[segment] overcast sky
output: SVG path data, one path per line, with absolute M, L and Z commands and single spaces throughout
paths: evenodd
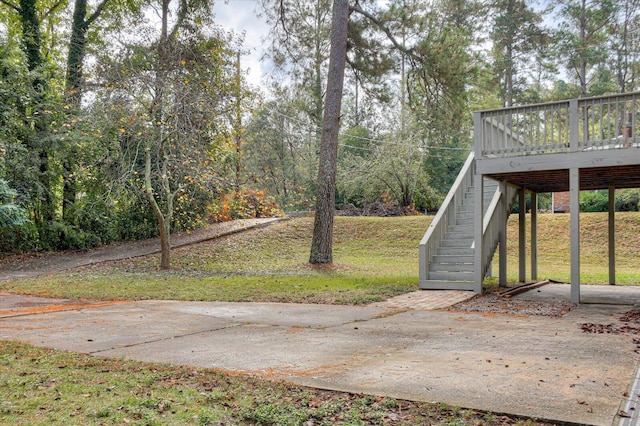
M 262 77 L 269 72 L 269 64 L 260 64 L 260 58 L 264 51 L 266 44 L 265 39 L 268 34 L 269 28 L 262 18 L 258 17 L 257 0 L 230 0 L 226 1 L 220 0 L 215 3 L 213 8 L 216 23 L 227 30 L 232 30 L 239 34 L 244 34 L 244 46 L 250 53 L 242 57 L 241 62 L 242 69 L 249 72 L 247 78 L 250 84 L 260 86 Z

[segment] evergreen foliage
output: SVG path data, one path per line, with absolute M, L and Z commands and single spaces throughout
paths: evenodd
M 267 54 L 276 67 L 259 97 L 257 88 L 249 88 L 237 56 L 242 52 L 241 37 L 218 29 L 207 0 L 148 2 L 114 0 L 59 2 L 52 0 L 1 0 L 0 5 L 0 250 L 80 249 L 117 241 L 144 238 L 197 227 L 211 221 L 284 210 L 312 210 L 317 198 L 323 112 L 327 101 L 332 1 L 261 0 L 261 9 L 272 29 Z M 640 4 L 635 0 L 566 0 L 540 5 L 529 0 L 500 0 L 491 4 L 474 0 L 391 0 L 383 4 L 372 0 L 348 1 L 349 12 L 342 107 L 338 121 L 335 202 L 361 207 L 373 203 L 389 203 L 407 211 L 434 211 L 448 190 L 472 145 L 472 114 L 474 110 L 638 90 Z M 615 209 L 638 211 L 638 191 L 631 189 L 618 192 Z M 601 193 L 582 194 L 583 209 L 600 211 L 607 204 Z

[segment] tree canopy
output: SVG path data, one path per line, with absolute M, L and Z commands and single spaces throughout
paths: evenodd
M 311 263 L 331 263 L 332 218 L 337 204 L 364 212 L 370 204 L 383 203 L 407 214 L 434 210 L 449 188 L 471 145 L 472 110 L 610 93 L 638 91 L 640 21 L 638 0 L 555 0 L 542 6 L 528 0 L 392 0 L 381 4 L 372 0 L 260 1 L 260 11 L 271 28 L 265 54 L 276 66 L 262 87 L 249 87 L 242 63 L 243 41 L 241 33 L 227 33 L 218 26 L 209 0 L 73 0 L 0 0 L 0 250 L 79 249 L 121 240 L 162 236 L 162 267 L 170 267 L 171 232 L 205 225 L 209 222 L 279 210 L 316 210 L 319 223 L 310 256 Z

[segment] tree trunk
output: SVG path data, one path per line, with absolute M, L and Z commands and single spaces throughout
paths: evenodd
M 43 61 L 41 53 L 41 42 L 40 23 L 36 6 L 36 0 L 21 0 L 19 10 L 22 26 L 23 36 L 22 34 L 23 48 L 27 56 L 28 70 L 33 71 L 42 65 Z M 34 86 L 42 81 L 39 77 L 35 81 Z
M 170 269 L 170 217 L 165 217 L 155 198 L 151 178 L 151 154 L 148 148 L 145 154 L 145 192 L 150 203 L 157 220 L 161 243 L 161 261 L 160 268 L 164 270 Z
M 32 137 L 28 137 L 25 143 L 28 149 L 36 154 L 39 160 L 38 179 L 42 193 L 37 196 L 40 202 L 34 213 L 36 226 L 41 240 L 46 238 L 49 223 L 54 220 L 55 216 L 54 196 L 50 176 L 50 166 L 49 143 L 45 142 L 49 131 L 46 121 L 46 114 L 42 111 L 47 87 L 47 81 L 41 77 L 40 69 L 44 62 L 41 50 L 42 38 L 40 28 L 41 23 L 36 4 L 36 0 L 20 0 L 18 9 L 22 28 L 22 49 L 26 55 L 28 70 L 35 75 L 31 83 L 35 93 L 34 106 L 35 110 L 34 119 L 34 127 L 35 133 Z
M 322 132 L 319 162 L 314 227 L 310 258 L 309 262 L 313 264 L 329 264 L 333 262 L 332 255 L 333 229 L 335 201 L 335 187 L 336 181 L 338 141 L 347 44 L 347 30 L 350 11 L 348 0 L 334 0 L 333 8 L 330 57 Z
M 87 9 L 87 0 L 75 0 L 72 29 L 67 60 L 66 79 L 65 94 L 70 104 L 75 108 L 79 108 L 81 103 L 82 87 L 81 89 L 83 70 L 83 61 L 85 52 L 87 25 L 86 19 Z

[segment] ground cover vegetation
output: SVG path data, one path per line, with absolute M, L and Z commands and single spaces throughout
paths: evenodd
M 336 25 L 330 0 L 307 2 L 262 0 L 258 7 L 272 29 L 267 57 L 275 68 L 262 88 L 248 86 L 242 64 L 243 36 L 225 32 L 217 25 L 208 0 L 165 0 L 161 2 L 4 0 L 0 2 L 0 212 L 0 251 L 82 249 L 114 241 L 161 235 L 164 249 L 161 265 L 168 268 L 171 231 L 193 229 L 212 221 L 314 207 L 317 197 L 323 121 L 326 106 L 339 101 L 341 108 L 332 136 L 331 175 L 335 175 L 335 191 L 323 191 L 336 200 L 323 204 L 331 217 L 335 203 L 360 208 L 375 202 L 392 203 L 404 212 L 436 210 L 471 147 L 471 110 L 638 90 L 638 3 L 632 0 L 547 2 L 545 8 L 523 0 L 486 1 L 412 0 L 341 2 L 348 21 L 341 39 L 347 50 L 340 54 L 345 67 L 341 88 L 327 100 L 332 27 Z M 626 194 L 620 206 L 637 206 L 637 194 Z M 596 196 L 584 204 L 600 204 Z
M 389 218 L 365 217 L 338 217 L 336 221 L 335 244 L 336 261 L 332 267 L 311 267 L 306 260 L 306 249 L 311 241 L 312 218 L 297 218 L 275 224 L 266 228 L 226 237 L 174 250 L 174 268 L 170 271 L 158 271 L 158 255 L 122 261 L 111 262 L 34 278 L 7 281 L 0 285 L 1 290 L 41 296 L 103 300 L 126 299 L 155 299 L 353 304 L 364 304 L 382 300 L 417 289 L 418 262 L 417 245 L 432 217 L 428 216 L 406 216 Z M 539 214 L 538 233 L 538 278 L 568 281 L 570 271 L 569 214 Z M 581 279 L 583 284 L 600 284 L 608 282 L 607 223 L 607 213 L 582 213 L 581 218 Z M 637 248 L 640 243 L 640 216 L 636 213 L 617 213 L 616 273 L 618 284 L 637 285 L 640 281 L 637 265 L 640 258 Z M 508 224 L 508 282 L 518 281 L 518 215 L 511 215 Z
M 539 425 L 543 423 L 473 410 L 462 409 L 439 404 L 419 403 L 384 397 L 317 390 L 212 370 L 100 358 L 39 348 L 20 343 L 1 342 L 0 365 L 0 383 L 3 389 L 3 396 L 0 402 L 0 423 L 16 425 L 104 425 L 108 424 L 157 425 L 435 425 Z

